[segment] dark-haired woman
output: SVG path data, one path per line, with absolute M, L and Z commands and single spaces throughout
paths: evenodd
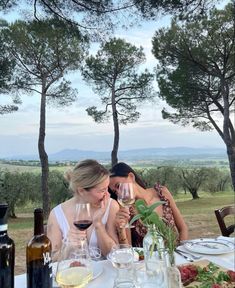
M 164 219 L 168 225 L 169 225 L 178 233 L 178 237 L 179 241 L 188 239 L 188 229 L 186 224 L 171 194 L 167 188 L 157 183 L 152 188 L 147 188 L 142 180 L 134 170 L 128 165 L 122 162 L 120 162 L 112 167 L 110 177 L 110 182 L 109 187 L 113 192 L 117 192 L 118 190 L 119 183 L 128 182 L 132 182 L 133 184 L 136 199 L 143 199 L 147 205 L 151 205 L 157 201 L 165 201 L 165 204 L 160 206 L 155 209 L 156 213 Z M 138 220 L 134 223 L 135 227 L 131 229 L 121 228 L 119 227 L 124 227 L 136 213 L 133 205 L 129 209 L 121 207 L 116 216 L 116 226 L 118 231 L 119 239 L 120 243 L 131 243 L 135 247 L 142 247 L 143 243 L 143 238 L 147 232 L 146 228 L 140 220 Z

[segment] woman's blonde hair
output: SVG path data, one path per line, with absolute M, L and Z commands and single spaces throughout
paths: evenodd
M 89 159 L 78 162 L 73 169 L 70 169 L 66 171 L 64 175 L 65 179 L 69 182 L 69 187 L 73 192 L 74 194 L 77 190 L 77 188 L 83 188 L 87 190 L 97 185 L 106 179 L 109 175 L 109 171 L 103 166 L 95 160 Z

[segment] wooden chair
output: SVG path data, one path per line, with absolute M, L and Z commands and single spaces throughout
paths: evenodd
M 225 206 L 225 207 L 218 209 L 215 210 L 215 215 L 217 219 L 221 232 L 222 235 L 225 236 L 229 237 L 235 230 L 235 206 Z M 234 221 L 232 225 L 227 226 L 224 220 L 225 217 L 229 215 L 233 215 L 234 217 Z

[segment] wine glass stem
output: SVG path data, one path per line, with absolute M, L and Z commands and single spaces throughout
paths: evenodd
M 80 235 L 79 240 L 81 244 L 81 248 L 83 249 L 86 249 L 88 246 L 88 241 L 86 236 L 81 236 Z

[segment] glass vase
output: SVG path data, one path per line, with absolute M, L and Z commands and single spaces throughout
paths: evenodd
M 164 250 L 165 252 L 164 242 L 162 238 L 157 232 L 155 225 L 149 225 L 148 227 L 148 231 L 143 240 L 143 244 L 145 267 L 148 280 L 149 283 L 154 283 L 159 288 L 167 288 L 167 273 L 165 259 L 165 255 Z
M 182 285 L 180 272 L 175 263 L 175 259 L 174 252 L 167 249 L 165 251 L 165 260 L 167 276 L 167 287 L 170 288 L 179 288 L 183 287 Z

